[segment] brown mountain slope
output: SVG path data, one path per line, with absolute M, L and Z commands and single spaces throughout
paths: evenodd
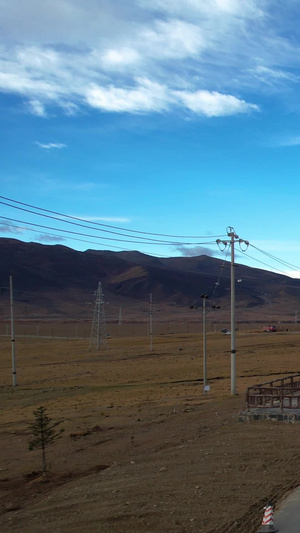
M 202 305 L 201 295 L 204 291 L 212 298 L 210 302 L 221 306 L 225 310 L 230 308 L 230 263 L 207 256 L 167 258 L 161 259 L 137 252 L 117 252 L 88 250 L 82 253 L 60 245 L 51 246 L 34 243 L 26 243 L 13 239 L 0 239 L 0 285 L 1 289 L 0 308 L 7 315 L 7 305 L 9 278 L 12 274 L 16 305 L 28 314 L 40 314 L 42 309 L 44 314 L 64 314 L 85 313 L 87 303 L 91 304 L 99 282 L 101 281 L 106 300 L 116 305 L 129 306 L 143 305 L 149 301 L 149 294 L 152 293 L 154 301 L 161 305 L 186 308 L 190 305 Z M 237 264 L 236 272 L 236 306 L 245 311 L 256 310 L 262 313 L 270 313 L 271 308 L 290 313 L 297 309 L 300 293 L 300 281 L 281 275 Z

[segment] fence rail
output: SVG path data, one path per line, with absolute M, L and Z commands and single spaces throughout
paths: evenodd
M 291 409 L 300 409 L 300 373 L 283 378 L 248 387 L 246 395 L 246 404 L 248 410 L 255 408 L 272 408 L 278 409 L 282 412 L 284 408 Z

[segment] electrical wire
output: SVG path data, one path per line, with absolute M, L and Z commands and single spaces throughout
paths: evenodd
M 86 240 L 73 237 L 68 237 L 68 240 L 70 240 L 87 243 L 97 245 L 101 244 L 100 243 L 93 241 Z M 58 235 L 51 233 L 44 232 L 43 235 L 53 238 L 54 237 L 57 239 L 62 239 L 64 242 L 64 238 L 60 235 Z M 131 249 L 125 249 L 125 248 L 112 245 L 110 245 L 110 248 L 115 248 L 124 251 L 134 251 Z M 17 229 L 15 225 L 11 224 L 6 224 L 13 229 Z M 37 233 L 41 232 L 30 227 L 30 231 Z M 22 229 L 28 229 L 26 228 L 19 228 Z M 64 243 L 60 245 L 64 246 Z M 59 244 L 61 243 L 56 243 Z M 166 256 L 161 256 L 164 257 Z
M 133 244 L 145 244 L 167 246 L 184 246 L 207 245 L 215 245 L 217 241 L 195 242 L 172 241 L 152 238 L 155 237 L 164 237 L 172 239 L 204 239 L 208 236 L 195 236 L 173 235 L 160 233 L 146 232 L 137 230 L 127 229 L 120 227 L 87 220 L 40 207 L 15 200 L 4 196 L 0 196 L 0 204 L 4 205 L 8 207 L 56 221 L 65 224 L 69 224 L 80 227 L 113 235 L 127 237 L 127 239 L 123 239 L 101 236 L 58 228 L 34 223 L 6 217 L 0 217 L 1 219 L 37 227 L 42 229 L 58 231 L 63 233 L 108 241 L 115 241 Z M 247 248 L 249 246 L 276 262 L 295 271 L 300 271 L 300 267 L 296 266 L 281 259 L 247 242 Z M 251 259 L 261 264 L 277 271 L 285 275 L 285 272 L 259 260 L 245 252 L 247 250 L 240 249 L 244 254 Z M 69 239 L 76 240 L 93 244 L 99 244 L 98 242 L 90 241 L 68 236 Z M 215 286 L 213 297 L 214 297 L 225 263 L 223 263 L 218 280 Z M 226 257 L 227 257 L 230 247 L 225 246 L 224 251 L 227 247 Z M 218 236 L 210 236 L 210 238 L 221 237 L 224 235 Z M 11 202 L 19 205 L 13 205 L 6 202 Z M 145 237 L 141 235 L 148 235 L 153 237 Z M 110 245 L 111 247 L 120 248 L 116 246 Z M 37 231 L 30 227 L 31 231 Z M 57 235 L 49 234 L 54 237 Z M 36 210 L 41 212 L 32 211 Z
M 98 226 L 115 229 L 132 233 L 136 233 L 140 234 L 157 236 L 173 238 L 179 238 L 198 239 L 207 238 L 207 236 L 192 236 L 172 235 L 157 233 L 147 232 L 136 230 L 126 229 L 121 227 L 109 225 L 93 221 L 87 221 L 91 224 Z M 62 217 L 83 222 L 87 222 L 86 220 L 81 218 L 69 215 L 64 214 L 54 211 L 46 209 L 29 204 L 15 200 L 2 196 L 0 196 L 2 199 L 21 205 L 49 213 Z M 18 209 L 18 207 L 8 204 L 4 202 L 0 202 L 0 203 L 8 206 L 14 208 Z M 211 238 L 222 237 L 225 235 L 220 235 L 214 236 L 213 234 Z M 47 216 L 40 213 L 33 213 L 40 216 Z M 56 217 L 49 216 L 49 218 L 54 218 Z M 25 209 L 19 208 L 25 211 L 28 211 Z M 92 229 L 91 227 L 88 228 Z
M 252 256 L 247 253 L 245 253 L 246 256 L 255 261 L 277 271 L 278 272 L 286 276 L 287 276 L 286 272 L 283 271 L 266 263 L 259 260 Z
M 227 258 L 230 248 L 231 247 L 227 247 L 227 249 L 226 253 L 225 258 L 221 266 L 220 273 L 217 282 L 216 281 L 214 289 L 213 293 L 212 298 L 213 300 L 215 297 L 216 291 L 220 284 L 220 280 L 223 273 L 223 272 Z
M 271 259 L 277 262 L 282 265 L 298 272 L 300 271 L 300 267 L 287 262 L 265 251 L 260 249 L 249 242 L 250 241 L 238 240 L 240 247 L 241 252 L 251 259 L 263 265 L 284 275 L 288 275 L 287 273 L 262 261 L 259 260 L 247 253 L 247 249 L 251 246 L 254 249 Z M 221 241 L 221 242 L 217 241 L 219 247 L 221 251 L 226 251 L 225 250 L 227 246 L 230 242 Z M 241 244 L 243 241 L 246 245 L 246 249 L 242 249 Z M 225 249 L 221 250 L 220 243 L 224 244 L 224 248 Z M 229 245 L 228 251 L 230 247 Z
M 111 234 L 123 236 L 131 238 L 136 238 L 136 236 L 131 237 L 131 236 L 126 234 L 105 229 L 95 228 L 89 225 L 79 223 L 68 220 L 64 220 L 61 218 L 55 216 L 49 215 L 42 213 L 37 213 L 29 209 L 17 206 L 14 206 L 5 202 L 0 201 L 0 204 L 19 210 L 32 214 L 44 217 L 48 219 L 55 220 L 60 222 L 77 226 L 85 228 L 99 231 Z M 148 237 L 144 237 L 140 236 L 139 238 L 147 241 L 151 241 L 151 243 L 160 243 L 169 244 L 169 242 L 155 239 L 151 239 Z
M 73 237 L 68 236 L 68 240 L 70 240 L 87 243 L 97 245 L 97 246 L 102 243 L 100 242 L 90 241 L 85 239 L 81 239 Z M 112 245 L 110 245 L 110 248 L 113 248 L 124 251 L 137 251 L 135 250 L 126 248 L 118 246 Z M 58 239 L 64 239 L 62 236 L 51 233 L 44 232 L 43 235 L 45 235 L 51 237 L 55 237 Z M 167 255 L 159 254 L 155 253 L 155 257 L 161 257 L 163 258 L 168 257 Z M 6 224 L 13 229 L 17 229 L 15 225 L 11 224 Z M 30 227 L 30 231 L 37 233 L 41 232 Z M 65 246 L 65 243 L 60 245 Z M 26 228 L 19 228 L 22 229 L 28 229 Z
M 249 245 L 253 248 L 270 258 L 277 262 L 294 270 L 294 269 L 298 271 L 300 270 L 300 267 L 287 262 L 276 257 L 269 253 L 264 251 L 253 245 Z
M 98 228 L 94 228 L 85 224 L 80 223 L 62 219 L 51 215 L 47 215 L 42 213 L 37 213 L 31 210 L 17 206 L 13 206 L 4 202 L 0 201 L 0 204 L 15 208 L 15 209 L 31 213 L 40 216 L 48 218 L 46 219 L 56 220 L 60 222 L 69 224 L 89 229 L 96 230 L 107 233 L 128 237 L 130 239 L 138 237 L 137 236 L 133 236 L 114 231 L 106 230 Z M 102 237 L 100 238 L 111 240 L 118 240 L 124 242 L 129 242 L 141 244 L 152 244 L 175 245 L 198 245 L 204 243 L 194 242 L 180 242 L 164 241 L 160 239 L 150 239 L 149 237 L 145 237 L 139 236 L 138 238 L 143 239 L 144 242 L 136 241 L 125 241 L 122 239 L 117 239 Z M 53 229 L 52 227 L 47 229 Z
M 173 242 L 175 243 L 167 242 L 151 242 L 129 241 L 124 239 L 120 239 L 111 237 L 105 237 L 103 236 L 99 237 L 94 235 L 67 230 L 59 228 L 55 228 L 43 225 L 20 220 L 18 219 L 13 219 L 8 217 L 4 217 L 0 216 L 0 219 L 7 220 L 14 222 L 20 223 L 45 229 L 48 229 L 61 232 L 70 234 L 75 235 L 90 237 L 98 239 L 102 239 L 111 241 L 126 242 L 133 244 L 139 244 L 160 245 L 177 246 L 194 244 L 203 245 L 211 245 L 216 243 L 213 241 L 201 243 L 193 243 Z

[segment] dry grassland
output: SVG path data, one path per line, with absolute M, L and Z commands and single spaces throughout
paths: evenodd
M 39 532 L 68 531 L 115 533 L 201 532 L 206 533 L 251 533 L 256 531 L 261 521 L 264 506 L 270 499 L 276 502 L 300 482 L 300 424 L 289 425 L 278 422 L 260 422 L 242 423 L 238 421 L 238 412 L 244 408 L 246 386 L 300 371 L 299 351 L 300 334 L 288 332 L 270 334 L 239 332 L 237 336 L 237 396 L 230 397 L 230 336 L 213 333 L 207 335 L 208 374 L 211 391 L 206 397 L 202 391 L 202 336 L 193 334 L 166 335 L 153 338 L 153 351 L 149 352 L 149 339 L 144 337 L 109 339 L 105 348 L 97 351 L 88 352 L 88 340 L 19 339 L 16 346 L 18 387 L 12 387 L 10 345 L 8 339 L 0 338 L 1 393 L 0 530 L 5 531 Z M 52 471 L 44 478 L 40 476 L 40 451 L 28 451 L 28 424 L 33 421 L 33 410 L 42 405 L 47 408 L 49 415 L 65 429 L 63 437 L 47 452 Z

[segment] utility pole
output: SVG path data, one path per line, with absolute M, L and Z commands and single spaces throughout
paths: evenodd
M 122 325 L 122 309 L 120 306 L 119 311 L 118 325 Z
M 203 309 L 202 313 L 203 317 L 203 392 L 205 396 L 210 389 L 210 387 L 207 383 L 207 355 L 206 334 L 207 330 L 206 325 L 206 313 L 207 315 L 206 306 L 206 300 L 210 297 L 205 293 L 204 292 L 201 296 L 202 300 L 203 298 L 203 303 L 202 305 Z M 216 305 L 211 305 L 211 309 L 218 309 L 221 307 Z M 198 307 L 196 306 L 191 305 L 190 304 L 189 309 L 198 309 Z
M 106 326 L 105 322 L 104 301 L 101 282 L 99 282 L 97 291 L 96 292 L 96 297 L 94 313 L 90 342 L 89 350 L 91 350 L 93 346 L 98 350 L 99 350 L 101 344 L 104 344 L 106 339 Z
M 224 250 L 228 244 L 231 248 L 231 394 L 236 396 L 236 335 L 235 312 L 235 251 L 234 247 L 235 243 L 239 243 L 240 246 L 244 242 L 248 248 L 249 242 L 240 238 L 235 232 L 234 227 L 227 227 L 227 234 L 230 240 L 222 240 L 218 239 L 216 242 L 220 247 L 220 244 L 224 245 Z
M 149 331 L 150 337 L 150 351 L 154 350 L 153 349 L 153 320 L 152 297 L 152 293 L 150 293 L 150 309 L 149 307 L 150 317 Z
M 207 393 L 207 356 L 206 335 L 206 300 L 209 296 L 205 293 L 204 293 L 200 296 L 203 300 L 203 391 L 205 396 Z
M 15 342 L 14 321 L 13 300 L 13 283 L 12 276 L 10 276 L 10 298 L 11 320 L 11 335 L 12 357 L 12 378 L 13 386 L 17 386 L 16 367 L 16 363 L 15 346 Z

